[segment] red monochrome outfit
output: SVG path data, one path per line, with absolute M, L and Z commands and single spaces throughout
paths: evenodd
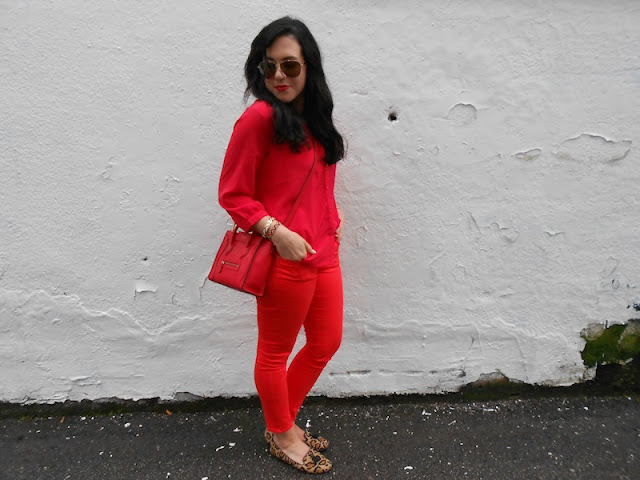
M 324 149 L 317 140 L 313 140 L 313 147 L 304 148 L 299 152 L 292 152 L 288 143 L 274 144 L 275 127 L 273 123 L 271 106 L 265 101 L 255 101 L 236 122 L 225 158 L 219 184 L 219 202 L 240 228 L 247 231 L 265 216 L 272 216 L 279 220 L 284 221 L 303 184 L 316 156 L 314 172 L 293 220 L 287 227 L 301 235 L 318 253 L 302 261 L 317 267 L 333 264 L 333 256 L 335 233 L 340 222 L 334 197 L 335 165 L 328 165 L 323 161 Z
M 276 143 L 271 105 L 264 101 L 255 101 L 236 122 L 225 157 L 219 184 L 219 202 L 240 228 L 247 231 L 266 215 L 282 221 L 286 218 L 315 160 L 314 170 L 292 221 L 287 227 L 301 236 L 318 252 L 297 263 L 276 256 L 267 284 L 264 296 L 257 298 L 258 344 L 254 375 L 268 430 L 274 433 L 286 432 L 291 427 L 306 396 L 339 346 L 342 338 L 343 304 L 342 279 L 339 260 L 339 246 L 335 234 L 340 223 L 335 202 L 334 191 L 336 165 L 324 162 L 324 147 L 306 130 L 310 145 L 301 148 L 299 152 L 292 151 L 289 143 Z M 302 325 L 305 329 L 306 345 L 297 353 L 287 370 L 287 363 Z

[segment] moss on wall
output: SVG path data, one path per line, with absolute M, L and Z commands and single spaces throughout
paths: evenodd
M 603 325 L 592 325 L 583 331 L 582 335 L 586 342 L 582 355 L 583 361 L 587 367 L 597 367 L 595 381 L 600 387 L 612 392 L 632 392 L 636 393 L 640 391 L 640 319 L 633 319 L 624 325 L 612 325 L 607 327 Z
M 582 332 L 582 336 L 586 340 L 586 344 L 582 352 L 582 357 L 584 362 L 587 367 L 617 363 L 623 364 L 629 362 L 636 356 L 640 354 L 640 321 L 636 320 L 630 320 L 628 324 L 622 325 L 613 325 L 603 328 L 593 327 L 586 329 Z

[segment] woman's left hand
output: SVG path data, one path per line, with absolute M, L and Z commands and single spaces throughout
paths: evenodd
M 341 242 L 343 231 L 344 221 L 344 217 L 340 208 L 337 208 L 338 218 L 339 216 L 340 221 L 339 225 L 336 231 L 335 235 L 338 241 L 338 243 L 342 243 Z

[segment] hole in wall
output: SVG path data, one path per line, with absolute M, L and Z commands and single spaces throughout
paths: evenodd
M 390 111 L 388 115 L 388 119 L 390 122 L 394 122 L 398 120 L 398 115 L 396 111 L 392 110 L 393 111 Z

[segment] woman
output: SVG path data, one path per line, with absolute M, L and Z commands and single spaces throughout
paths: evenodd
M 334 188 L 336 163 L 344 156 L 344 141 L 332 122 L 333 100 L 324 75 L 319 48 L 308 28 L 299 20 L 284 17 L 264 27 L 254 40 L 245 65 L 246 88 L 245 101 L 251 93 L 257 100 L 244 113 L 236 123 L 225 157 L 219 184 L 219 202 L 240 228 L 260 234 L 271 240 L 277 251 L 264 296 L 257 299 L 258 341 L 254 376 L 266 423 L 265 439 L 269 445 L 271 454 L 300 470 L 309 473 L 323 473 L 331 469 L 331 462 L 319 452 L 327 448 L 329 442 L 321 437 L 315 437 L 294 423 L 301 405 L 327 363 L 339 347 L 342 335 L 343 307 L 342 281 L 338 253 L 343 228 L 342 216 L 335 203 Z M 287 363 L 302 325 L 305 329 L 306 343 L 287 368 Z M 287 225 L 283 224 L 300 194 L 299 204 Z

